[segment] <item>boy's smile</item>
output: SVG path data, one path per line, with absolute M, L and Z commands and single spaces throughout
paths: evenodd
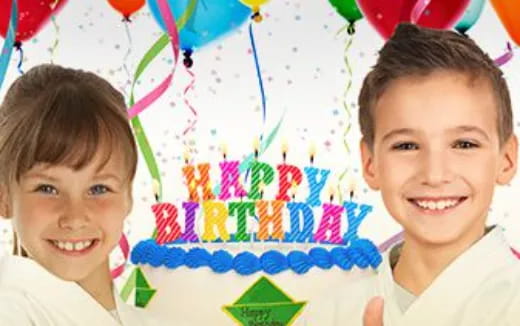
M 420 243 L 469 245 L 482 236 L 495 185 L 508 183 L 514 174 L 516 167 L 516 139 L 514 135 L 501 147 L 497 125 L 497 106 L 488 82 L 479 79 L 473 80 L 463 73 L 444 71 L 437 71 L 426 76 L 408 77 L 393 81 L 383 93 L 373 109 L 375 120 L 373 149 L 369 148 L 365 141 L 361 143 L 365 179 L 372 188 L 381 190 L 384 203 L 390 213 L 403 227 L 408 238 Z

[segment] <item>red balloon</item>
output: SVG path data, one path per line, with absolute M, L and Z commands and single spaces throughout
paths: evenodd
M 374 0 L 355 0 L 363 14 L 383 38 L 388 39 L 393 33 L 396 26 L 401 22 L 410 22 L 412 19 L 412 13 L 415 8 L 427 3 L 426 7 L 415 23 L 420 26 L 438 29 L 448 29 L 455 25 L 461 18 L 471 0 Z
M 65 4 L 68 0 L 17 0 L 18 14 L 18 22 L 15 40 L 17 42 L 21 42 L 31 38 L 47 23 L 51 16 L 56 14 Z M 0 34 L 4 39 L 7 33 L 7 29 L 10 17 L 12 0 L 0 0 Z
M 126 20 L 129 20 L 129 17 L 134 13 L 144 6 L 145 2 L 145 0 L 108 0 L 109 4 L 116 10 L 122 14 Z

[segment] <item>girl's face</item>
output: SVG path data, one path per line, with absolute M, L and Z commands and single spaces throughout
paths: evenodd
M 13 225 L 23 246 L 31 258 L 60 278 L 71 281 L 81 281 L 90 276 L 108 272 L 108 256 L 122 236 L 123 223 L 132 206 L 131 187 L 125 178 L 127 169 L 122 156 L 114 152 L 106 164 L 101 166 L 103 157 L 98 153 L 89 164 L 80 170 L 75 171 L 70 167 L 44 164 L 38 164 L 21 177 L 20 182 L 11 187 L 9 210 L 13 219 Z

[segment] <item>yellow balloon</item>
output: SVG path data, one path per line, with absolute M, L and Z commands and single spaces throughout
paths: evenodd
M 241 2 L 248 6 L 252 8 L 257 8 L 263 5 L 268 2 L 270 1 L 268 0 L 241 0 Z

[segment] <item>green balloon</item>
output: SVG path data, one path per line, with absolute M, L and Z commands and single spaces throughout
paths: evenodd
M 363 17 L 363 16 L 357 5 L 355 0 L 329 0 L 330 4 L 335 8 L 338 13 L 350 23 L 352 24 Z

